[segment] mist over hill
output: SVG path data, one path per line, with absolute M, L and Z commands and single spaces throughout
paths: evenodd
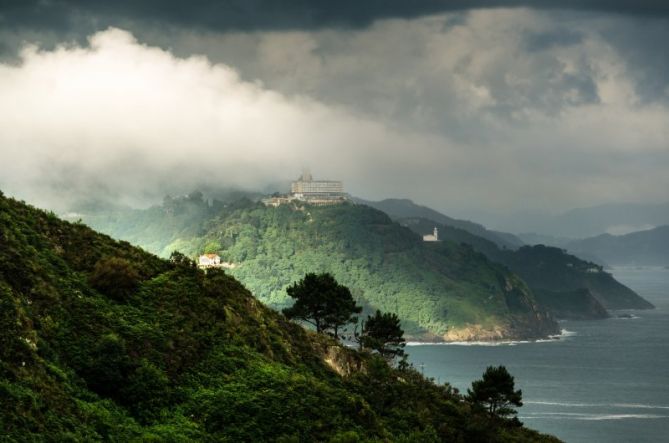
M 574 209 L 557 215 L 544 215 L 530 212 L 499 216 L 490 214 L 481 216 L 480 220 L 484 220 L 488 225 L 517 234 L 526 241 L 531 243 L 544 242 L 557 245 L 572 240 L 595 236 L 607 233 L 613 235 L 622 235 L 637 231 L 646 230 L 659 226 L 669 224 L 669 203 L 654 204 L 636 203 L 614 203 Z
M 669 225 L 623 235 L 617 235 L 604 234 L 597 236 L 568 242 L 564 245 L 569 251 L 579 256 L 588 255 L 599 257 L 608 264 L 615 266 L 669 266 Z

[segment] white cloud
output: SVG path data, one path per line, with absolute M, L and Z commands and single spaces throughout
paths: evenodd
M 374 159 L 383 157 L 386 149 L 401 153 L 405 146 L 425 144 L 427 138 L 410 134 L 400 134 L 370 119 L 363 119 L 303 96 L 288 97 L 256 84 L 242 81 L 234 70 L 223 64 L 212 64 L 202 57 L 177 58 L 168 52 L 139 44 L 129 33 L 115 28 L 91 36 L 90 47 L 61 47 L 51 52 L 42 52 L 32 47 L 23 51 L 21 64 L 0 66 L 0 145 L 0 169 L 3 185 L 12 192 L 48 204 L 55 194 L 69 191 L 73 197 L 104 191 L 123 197 L 153 194 L 200 184 L 251 186 L 294 177 L 304 165 L 317 165 L 316 173 L 344 175 L 344 179 L 365 174 L 365 166 L 373 167 Z M 384 164 L 400 166 L 408 154 L 385 159 Z

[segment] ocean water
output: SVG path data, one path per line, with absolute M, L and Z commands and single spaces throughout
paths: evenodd
M 505 365 L 516 380 L 516 386 L 522 389 L 524 404 L 519 410 L 519 417 L 527 426 L 556 436 L 568 442 L 669 442 L 669 270 L 660 268 L 644 269 L 619 268 L 612 271 L 615 277 L 655 305 L 657 309 L 646 311 L 616 311 L 614 315 L 628 313 L 634 315 L 632 319 L 617 318 L 595 321 L 566 321 L 561 323 L 564 333 L 560 339 L 530 343 L 519 342 L 496 345 L 420 345 L 406 346 L 410 361 L 427 375 L 442 383 L 446 381 L 464 392 L 474 379 L 480 378 L 488 365 Z

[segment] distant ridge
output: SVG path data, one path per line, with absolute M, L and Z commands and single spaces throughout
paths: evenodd
M 516 233 L 532 233 L 543 236 L 572 239 L 591 237 L 607 233 L 614 235 L 622 235 L 655 227 L 669 224 L 669 202 L 656 204 L 632 203 L 614 203 L 573 209 L 558 215 L 514 214 L 496 219 L 494 223 L 496 227 Z
M 392 198 L 379 201 L 369 201 L 362 199 L 356 198 L 355 201 L 377 209 L 383 211 L 395 220 L 410 217 L 418 217 L 434 221 L 434 222 L 464 230 L 470 233 L 489 240 L 503 248 L 516 249 L 524 245 L 524 243 L 521 239 L 510 233 L 488 230 L 484 226 L 477 223 L 466 220 L 455 219 L 426 206 L 420 205 L 415 203 L 409 199 L 398 199 Z
M 615 266 L 669 266 L 669 224 L 652 229 L 617 236 L 608 234 L 604 234 L 580 240 L 569 242 L 565 246 L 569 251 L 577 255 L 593 255 L 599 257 L 608 264 Z

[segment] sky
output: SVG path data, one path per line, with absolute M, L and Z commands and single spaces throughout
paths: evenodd
M 228 186 L 267 191 L 282 187 L 308 167 L 315 178 L 341 179 L 350 193 L 366 199 L 409 198 L 455 216 L 471 218 L 483 213 L 543 212 L 556 213 L 574 208 L 616 202 L 665 202 L 669 200 L 669 40 L 669 3 L 657 1 L 444 1 L 192 1 L 0 0 L 0 190 L 40 206 L 62 210 L 80 201 L 95 199 L 140 206 L 200 187 Z

